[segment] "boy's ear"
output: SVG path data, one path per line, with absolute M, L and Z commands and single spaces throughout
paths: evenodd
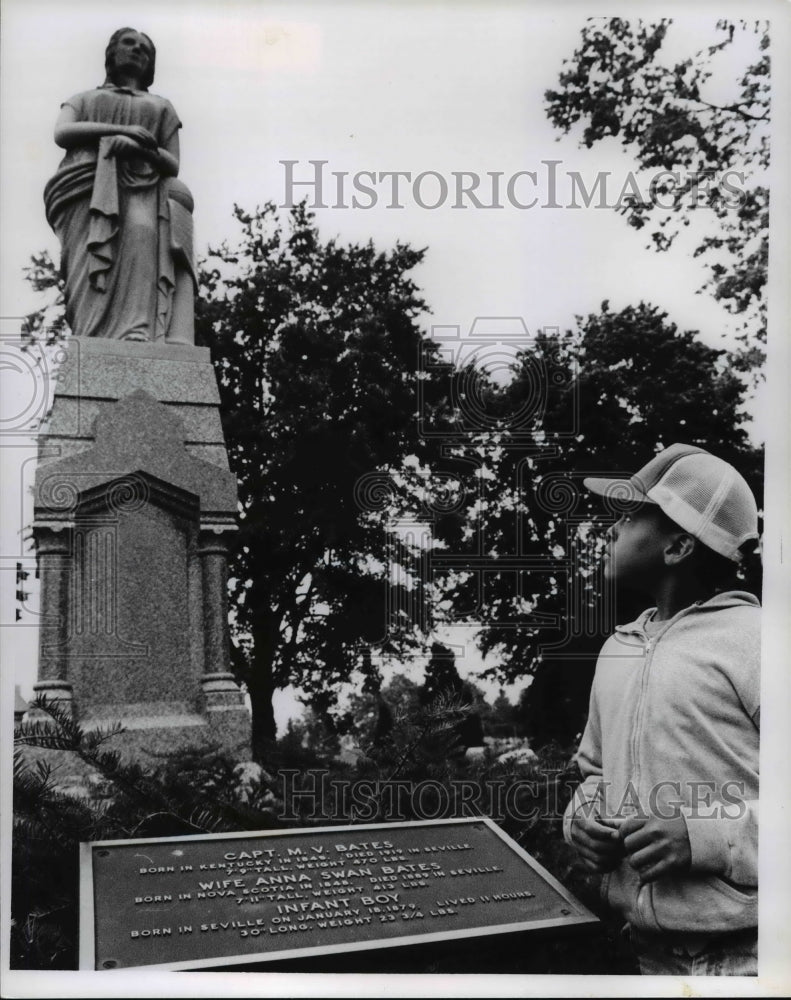
M 674 566 L 678 565 L 686 559 L 694 552 L 698 542 L 693 536 L 685 532 L 680 532 L 671 536 L 665 547 L 664 552 L 664 557 L 666 566 Z

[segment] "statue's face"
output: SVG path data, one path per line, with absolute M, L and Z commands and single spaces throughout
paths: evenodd
M 144 75 L 151 61 L 151 55 L 146 39 L 138 32 L 131 30 L 122 34 L 116 43 L 113 60 L 115 69 L 132 73 L 139 78 Z

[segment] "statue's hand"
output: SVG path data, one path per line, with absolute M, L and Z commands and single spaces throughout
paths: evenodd
M 116 135 L 110 137 L 106 145 L 106 156 L 125 156 L 142 155 L 144 151 L 143 147 L 134 139 L 125 135 Z
M 124 134 L 133 139 L 142 146 L 147 149 L 156 150 L 158 145 L 157 141 L 153 134 L 147 129 L 140 125 L 131 125 L 126 127 Z

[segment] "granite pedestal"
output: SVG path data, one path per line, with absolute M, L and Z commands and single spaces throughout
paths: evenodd
M 35 485 L 34 531 L 41 581 L 41 633 L 37 692 L 61 703 L 86 728 L 120 722 L 127 731 L 112 742 L 126 756 L 144 762 L 144 755 L 217 745 L 242 760 L 250 757 L 250 719 L 242 694 L 229 670 L 226 549 L 237 515 L 236 481 L 229 469 L 219 413 L 219 395 L 208 349 L 189 345 L 71 338 L 59 374 L 53 409 L 41 437 Z

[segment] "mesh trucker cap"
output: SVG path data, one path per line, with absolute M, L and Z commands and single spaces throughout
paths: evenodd
M 631 499 L 652 502 L 659 506 L 670 519 L 710 548 L 735 562 L 741 561 L 740 547 L 746 540 L 758 538 L 757 505 L 748 484 L 732 465 L 700 448 L 682 444 L 673 444 L 657 455 L 629 479 L 584 478 L 584 485 L 594 493 L 624 500 Z

